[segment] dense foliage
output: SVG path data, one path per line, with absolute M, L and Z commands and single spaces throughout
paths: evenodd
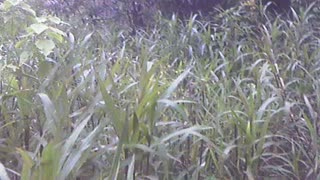
M 66 1 L 55 4 L 58 8 L 51 12 L 52 4 L 43 9 L 44 4 L 38 1 L 7 0 L 0 4 L 0 90 L 0 179 L 46 179 L 129 179 L 258 179 L 263 178 L 286 179 L 319 179 L 320 147 L 320 14 L 318 2 L 303 4 L 293 1 L 293 10 L 279 15 L 269 11 L 267 7 L 255 2 L 224 1 L 219 3 L 220 8 L 205 10 L 196 15 L 194 9 L 186 6 L 191 11 L 190 15 L 156 13 L 162 6 L 152 6 L 159 1 L 140 1 L 134 4 L 124 0 L 112 1 L 91 1 L 117 4 L 104 16 L 111 19 L 97 19 L 98 14 L 90 14 L 84 7 L 90 7 L 90 1 Z M 141 15 L 137 8 L 143 2 L 151 4 Z M 63 4 L 65 12 L 58 12 Z M 94 13 L 103 12 L 94 9 Z M 143 23 L 135 23 L 140 19 Z

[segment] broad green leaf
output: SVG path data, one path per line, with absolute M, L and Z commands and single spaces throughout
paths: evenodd
M 56 33 L 62 36 L 66 36 L 66 33 L 59 29 L 53 27 L 49 27 L 49 29 L 55 33 Z
M 34 24 L 30 25 L 30 29 L 37 34 L 40 34 L 49 28 L 47 25 L 40 23 L 36 23 L 38 24 Z
M 20 54 L 20 58 L 19 65 L 20 66 L 26 63 L 32 55 L 32 52 L 30 51 L 24 51 Z
M 51 40 L 37 40 L 35 44 L 36 44 L 37 48 L 46 56 L 47 56 L 52 52 L 55 47 L 55 43 Z
M 47 32 L 47 34 L 51 39 L 55 39 L 56 40 L 60 43 L 62 43 L 64 39 L 62 35 L 58 33 L 54 32 Z

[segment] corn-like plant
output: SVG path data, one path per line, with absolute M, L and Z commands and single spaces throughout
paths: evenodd
M 227 10 L 221 10 L 210 18 L 195 14 L 184 20 L 174 14 L 169 18 L 160 14 L 154 16 L 154 23 L 143 28 L 125 29 L 122 21 L 118 24 L 109 22 L 104 26 L 93 25 L 75 16 L 64 16 L 64 21 L 52 15 L 42 15 L 35 2 L 30 6 L 25 1 L 8 0 L 1 3 L 0 34 L 0 179 L 128 179 L 269 179 L 319 179 L 319 91 L 320 50 L 319 17 L 313 3 L 307 9 L 293 10 L 291 17 L 270 15 L 262 5 L 244 3 Z

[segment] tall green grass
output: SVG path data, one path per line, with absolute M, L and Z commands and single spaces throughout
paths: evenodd
M 174 16 L 170 19 L 157 18 L 155 25 L 132 34 L 113 25 L 103 29 L 79 23 L 75 29 L 73 22 L 63 22 L 58 18 L 50 16 L 39 16 L 23 1 L 7 1 L 1 6 L 0 61 L 0 179 L 192 179 L 257 179 L 261 178 L 290 179 L 317 179 L 319 172 L 319 97 L 319 60 L 320 54 L 319 17 L 314 15 L 311 7 L 299 14 L 295 13 L 293 20 L 280 17 L 269 17 L 261 10 L 248 11 L 247 7 L 241 6 L 221 13 L 209 21 L 201 21 L 194 15 L 185 23 Z

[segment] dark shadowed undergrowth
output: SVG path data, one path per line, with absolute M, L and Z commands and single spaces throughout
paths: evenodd
M 293 12 L 292 18 L 267 16 L 262 7 L 249 7 L 245 4 L 222 12 L 207 21 L 199 21 L 196 14 L 184 23 L 173 15 L 171 19 L 164 19 L 159 15 L 152 26 L 139 30 L 135 34 L 112 23 L 95 26 L 74 17 L 64 22 L 54 16 L 41 16 L 35 13 L 34 8 L 21 1 L 9 0 L 2 4 L 0 12 L 0 64 L 0 179 L 81 179 L 264 179 L 319 179 L 319 172 L 320 70 L 320 29 L 318 9 L 312 6 Z

